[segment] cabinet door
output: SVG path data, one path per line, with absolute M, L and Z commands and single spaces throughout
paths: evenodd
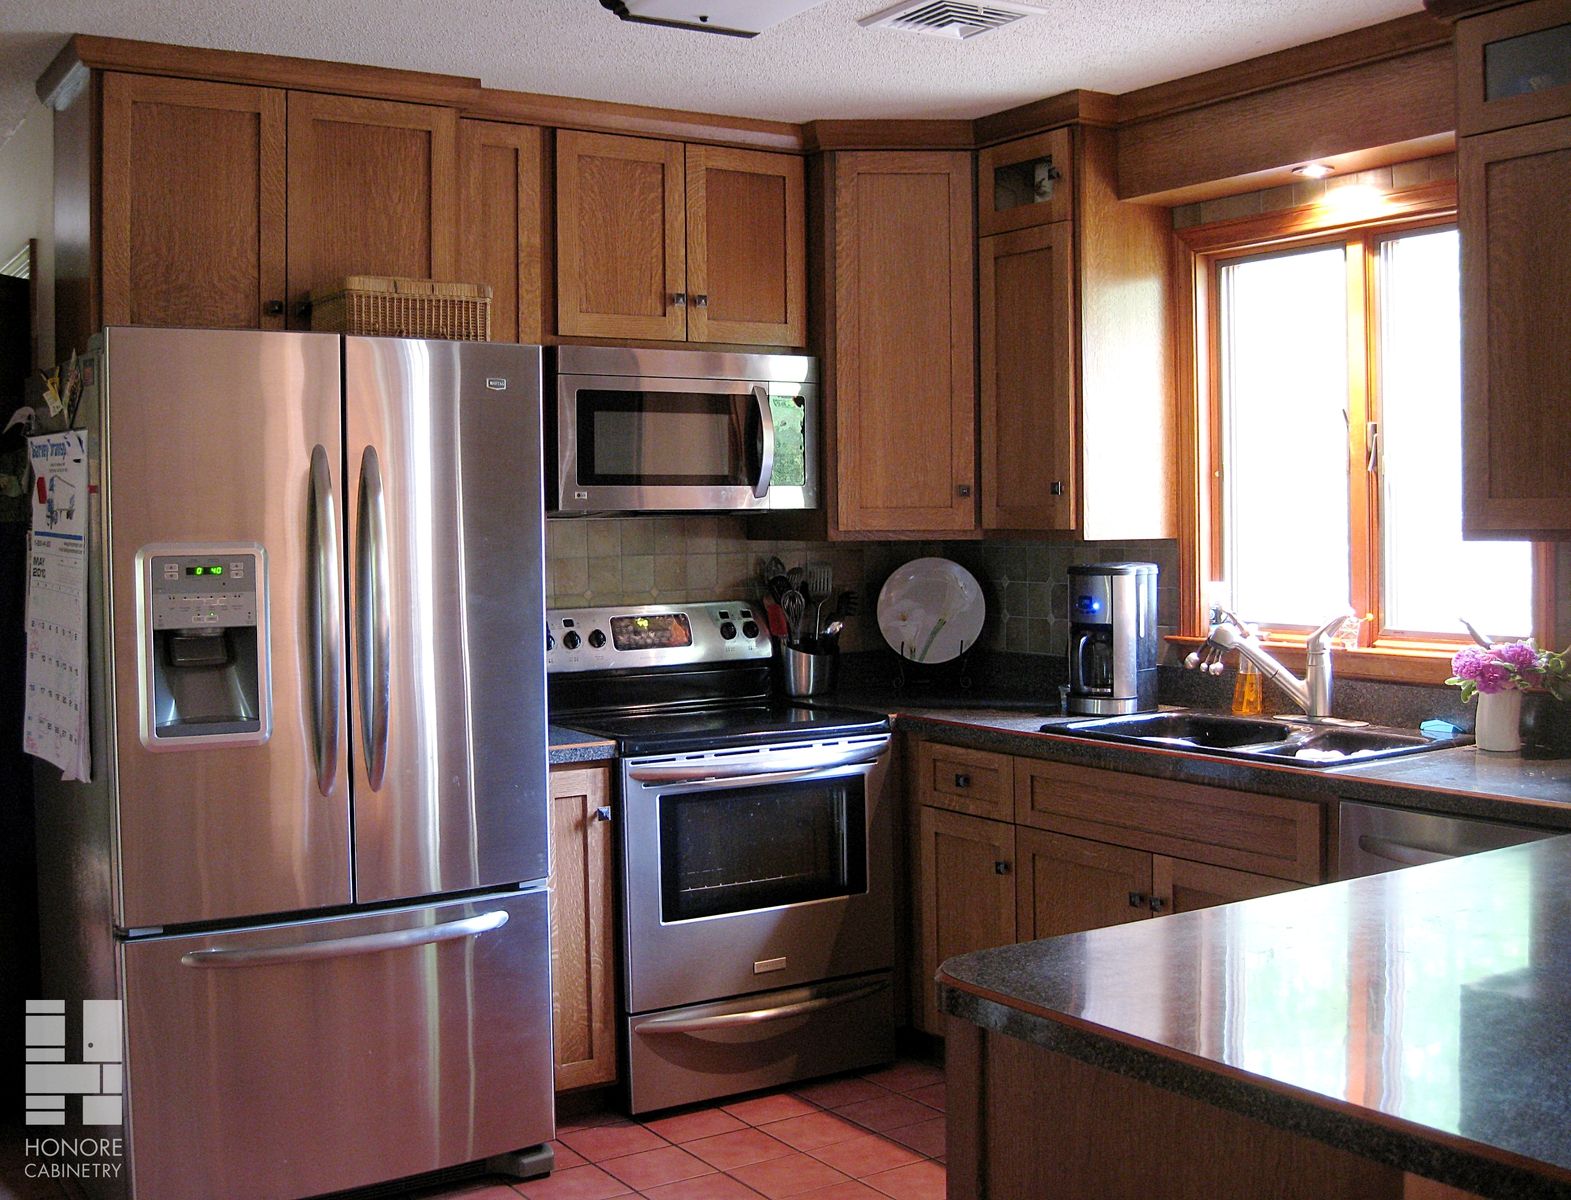
M 550 775 L 551 933 L 553 1035 L 557 1091 L 612 1082 L 616 1079 L 612 904 L 612 850 L 609 769 L 598 767 L 582 769 L 553 769 Z
M 1191 911 L 1296 889 L 1304 885 L 1292 881 L 1158 855 L 1153 858 L 1151 891 L 1153 911 L 1161 914 Z
M 1015 831 L 1019 867 L 1016 885 L 1016 930 L 1019 941 L 1027 941 L 1140 920 L 1149 916 L 1152 887 L 1152 855 L 1141 851 L 1021 827 Z
M 969 154 L 940 152 L 859 152 L 836 155 L 834 196 L 835 252 L 833 291 L 837 522 L 840 531 L 864 533 L 955 532 L 976 528 L 972 170 Z
M 109 73 L 103 77 L 102 279 L 104 323 L 231 328 L 283 328 L 285 288 L 285 93 L 272 89 Z
M 1015 942 L 1015 828 L 1009 824 L 923 806 L 918 821 L 920 887 L 922 1028 L 940 1036 L 944 1030 L 943 1016 L 937 1011 L 934 977 L 941 962 L 955 955 Z
M 358 274 L 451 280 L 454 276 L 457 223 L 456 172 L 457 120 L 454 110 L 432 106 L 294 92 L 288 96 L 288 268 L 291 325 L 309 327 L 308 294 Z
M 688 340 L 798 347 L 805 343 L 805 197 L 802 159 L 788 155 L 691 145 L 686 148 Z
M 1071 223 L 1059 222 L 980 240 L 980 303 L 982 506 L 984 529 L 1067 530 L 1075 528 L 1076 472 L 1073 247 Z
M 1571 537 L 1571 343 L 1571 228 L 1565 220 L 1566 197 L 1571 194 L 1571 118 L 1460 139 L 1459 153 L 1463 315 L 1464 534 L 1473 537 Z
M 557 221 L 558 333 L 563 336 L 613 337 L 682 340 L 687 336 L 684 147 L 679 143 L 563 130 L 557 133 Z
M 1060 128 L 979 151 L 977 167 L 978 232 L 984 236 L 1072 218 L 1074 212 L 1073 175 L 1071 168 L 1071 130 Z
M 1571 0 L 1532 0 L 1461 20 L 1455 28 L 1455 50 L 1457 66 L 1458 133 L 1470 134 L 1571 115 Z
M 546 133 L 537 127 L 464 120 L 459 129 L 460 222 L 458 275 L 465 281 L 492 287 L 491 337 L 493 341 L 533 344 L 543 342 L 545 312 L 542 292 L 545 279 L 542 190 Z

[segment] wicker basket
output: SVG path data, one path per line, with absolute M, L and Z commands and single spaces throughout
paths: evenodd
M 311 324 L 313 330 L 362 335 L 485 341 L 489 340 L 492 289 L 488 286 L 391 277 L 355 276 L 346 277 L 337 287 L 311 292 Z

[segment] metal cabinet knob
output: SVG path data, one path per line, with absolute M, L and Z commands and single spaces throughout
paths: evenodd
M 698 308 L 707 308 L 709 301 L 707 294 L 696 294 L 691 297 L 694 306 Z
M 1154 913 L 1160 913 L 1168 906 L 1168 902 L 1163 897 L 1153 896 L 1150 899 L 1150 910 Z
M 1146 906 L 1148 902 L 1148 898 L 1145 894 L 1135 891 L 1128 892 L 1129 906 L 1136 908 L 1142 908 Z
M 611 810 L 609 806 L 601 806 L 594 811 L 592 819 L 599 822 L 609 822 L 612 818 Z
M 1049 489 L 1051 496 L 1061 496 L 1063 493 L 1063 486 L 1062 482 L 1058 480 L 1053 480 L 1050 485 Z
M 967 774 L 957 772 L 954 776 L 954 786 L 958 788 L 967 788 L 971 786 L 971 777 Z
M 960 484 L 957 488 L 957 494 L 962 498 L 971 496 L 973 487 L 969 484 Z
M 682 308 L 686 306 L 687 298 L 685 293 L 678 292 L 671 295 L 671 302 L 674 307 Z
M 273 316 L 282 315 L 285 310 L 285 306 L 282 300 L 272 300 L 265 303 L 263 310 L 265 315 Z
M 1011 865 L 1008 861 L 999 860 L 994 862 L 994 870 L 996 875 L 1006 875 L 1010 873 Z

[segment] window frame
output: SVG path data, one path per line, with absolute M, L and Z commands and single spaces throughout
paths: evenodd
M 1219 291 L 1220 267 L 1229 262 L 1318 245 L 1358 246 L 1362 253 L 1348 255 L 1350 536 L 1353 540 L 1350 580 L 1356 602 L 1377 619 L 1361 624 L 1358 648 L 1336 652 L 1336 670 L 1353 677 L 1438 684 L 1449 674 L 1449 658 L 1468 638 L 1463 630 L 1454 637 L 1377 628 L 1384 601 L 1378 593 L 1381 545 L 1379 475 L 1366 469 L 1368 420 L 1379 409 L 1378 260 L 1381 242 L 1400 233 L 1457 224 L 1457 186 L 1446 180 L 1362 199 L 1356 206 L 1324 202 L 1176 230 L 1174 264 L 1178 336 L 1179 524 L 1180 631 L 1171 641 L 1183 645 L 1205 638 L 1204 585 L 1222 554 L 1219 514 L 1222 501 L 1220 417 L 1221 413 Z M 1553 545 L 1533 544 L 1533 635 L 1541 644 L 1553 635 Z M 1289 666 L 1299 666 L 1307 627 L 1275 626 L 1262 629 L 1262 637 Z

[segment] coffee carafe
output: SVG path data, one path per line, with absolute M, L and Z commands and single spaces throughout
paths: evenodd
M 1069 675 L 1068 712 L 1083 715 L 1119 715 L 1154 710 L 1157 706 L 1157 565 L 1148 561 L 1071 566 L 1068 571 L 1070 628 L 1068 645 Z

